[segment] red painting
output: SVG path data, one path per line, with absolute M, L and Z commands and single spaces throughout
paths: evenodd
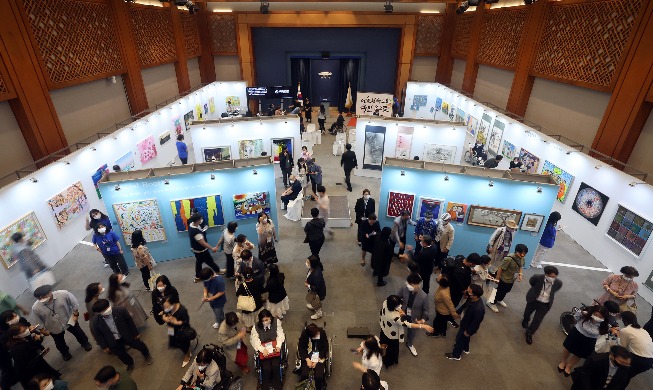
M 389 191 L 387 211 L 387 216 L 392 217 L 396 217 L 400 215 L 401 211 L 407 210 L 411 215 L 414 205 L 415 195 L 411 194 L 407 194 Z

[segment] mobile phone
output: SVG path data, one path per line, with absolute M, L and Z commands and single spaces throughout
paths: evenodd
M 355 348 L 350 348 L 350 352 L 354 353 L 355 354 L 357 353 L 357 349 Z

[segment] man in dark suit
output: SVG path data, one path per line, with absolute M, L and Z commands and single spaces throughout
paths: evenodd
M 370 194 L 370 190 L 364 188 L 363 192 L 363 196 L 357 200 L 354 209 L 356 218 L 355 222 L 358 226 L 357 239 L 359 246 L 363 240 L 362 224 L 367 222 L 368 217 L 373 214 L 375 214 L 375 200 L 371 198 Z
M 282 172 L 283 183 L 285 188 L 288 188 L 288 178 L 291 174 L 294 163 L 292 155 L 284 146 L 282 151 L 279 155 L 280 168 Z
M 285 190 L 281 195 L 281 200 L 283 204 L 283 210 L 287 210 L 287 206 L 290 201 L 295 200 L 300 193 L 301 193 L 302 189 L 301 183 L 298 181 L 294 175 L 290 175 L 289 182 L 290 180 L 290 187 Z
M 526 329 L 526 341 L 529 345 L 532 344 L 532 337 L 539 327 L 543 319 L 550 309 L 553 303 L 555 294 L 562 286 L 562 282 L 557 278 L 559 273 L 558 269 L 553 266 L 544 266 L 544 274 L 534 275 L 528 280 L 531 286 L 526 295 L 527 304 L 523 316 L 522 327 Z M 532 319 L 531 315 L 535 313 Z
M 99 299 L 92 307 L 93 312 L 99 314 L 94 316 L 90 324 L 97 342 L 100 347 L 107 353 L 111 353 L 118 357 L 121 361 L 127 365 L 127 370 L 130 371 L 134 369 L 134 360 L 126 351 L 125 346 L 129 346 L 140 351 L 143 355 L 148 365 L 152 365 L 153 361 L 148 348 L 143 341 L 140 340 L 140 335 L 128 310 L 120 306 L 112 307 L 107 299 Z
M 610 347 L 610 352 L 602 353 L 596 353 L 588 357 L 582 366 L 575 369 L 571 376 L 573 381 L 572 390 L 595 390 L 599 389 L 614 390 L 625 390 L 629 383 L 629 369 L 631 362 L 631 356 L 629 351 L 625 348 L 618 345 Z
M 419 265 L 419 273 L 423 282 L 422 290 L 428 295 L 429 291 L 431 274 L 433 273 L 434 263 L 437 258 L 437 250 L 433 246 L 433 239 L 428 235 L 423 235 L 421 243 L 422 249 L 419 253 L 415 255 L 414 261 Z
M 347 185 L 347 190 L 352 193 L 352 188 L 350 178 L 351 172 L 354 168 L 358 168 L 358 165 L 356 155 L 352 150 L 352 145 L 348 143 L 345 145 L 346 151 L 342 154 L 341 159 L 341 166 L 343 167 L 345 175 L 345 181 Z
M 301 363 L 301 380 L 305 380 L 309 378 L 311 369 L 314 369 L 315 389 L 324 389 L 325 362 L 328 357 L 329 345 L 329 341 L 325 331 L 313 323 L 310 323 L 301 333 L 298 344 L 298 353 Z
M 253 272 L 253 279 L 260 281 L 261 286 L 265 286 L 265 273 L 266 269 L 265 265 L 261 260 L 256 257 L 254 257 L 252 253 L 249 249 L 246 249 L 241 252 L 241 259 L 242 261 L 238 270 L 236 270 L 238 275 L 242 275 L 242 270 L 246 267 L 252 268 Z

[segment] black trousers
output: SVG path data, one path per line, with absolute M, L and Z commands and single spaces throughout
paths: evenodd
M 271 386 L 275 390 L 279 390 L 282 388 L 281 379 L 281 372 L 280 374 L 281 366 L 281 362 L 280 357 L 274 357 L 272 358 L 260 360 L 262 379 L 261 378 L 262 384 L 261 389 L 270 389 Z
M 51 334 L 54 340 L 57 350 L 64 356 L 68 355 L 70 352 L 65 340 L 65 331 L 57 334 L 53 333 Z M 89 342 L 88 338 L 84 332 L 81 328 L 78 322 L 76 322 L 75 325 L 67 328 L 67 331 L 73 334 L 76 339 L 82 346 L 86 346 Z
M 430 282 L 431 276 L 433 273 L 433 267 L 424 269 L 420 268 L 420 275 L 422 279 L 422 290 L 426 293 L 428 294 L 430 289 Z
M 350 192 L 352 189 L 351 182 L 350 178 L 352 169 L 344 169 L 345 178 L 345 182 L 347 186 L 347 188 Z
M 542 321 L 549 310 L 549 304 L 535 300 L 530 302 L 527 302 L 524 313 L 523 318 L 524 323 L 530 323 L 527 329 L 527 333 L 534 334 L 538 329 Z M 531 319 L 531 315 L 533 315 L 532 322 Z
M 226 262 L 226 268 L 227 266 L 226 273 L 226 277 L 233 277 L 234 275 L 234 259 L 232 254 L 226 254 L 225 252 Z
M 440 268 L 442 267 L 442 260 L 448 256 L 448 252 L 443 252 L 440 247 L 440 243 L 436 241 L 434 243 L 434 247 L 436 250 L 436 254 L 435 267 Z
M 281 169 L 282 174 L 282 178 L 284 186 L 287 186 L 288 184 L 288 179 L 291 174 L 292 170 L 293 169 Z
M 400 242 L 404 244 L 404 248 L 406 244 L 406 236 L 402 236 L 404 237 L 400 237 Z M 400 255 L 404 253 L 405 249 L 400 247 L 398 253 Z M 400 244 L 393 241 L 395 244 L 396 245 Z
M 180 160 L 182 164 L 183 165 L 187 164 L 188 159 L 187 157 L 185 158 L 181 158 L 180 156 Z
M 148 357 L 150 354 L 149 350 L 145 343 L 139 339 L 134 339 L 130 341 L 120 338 L 122 339 L 116 340 L 115 346 L 110 348 L 111 353 L 117 356 L 125 365 L 130 366 L 134 365 L 134 361 L 132 357 L 127 353 L 125 346 L 129 346 L 141 352 L 144 357 Z
M 196 259 L 195 268 L 195 276 L 199 278 L 199 274 L 202 268 L 202 264 L 205 263 L 217 273 L 221 270 L 214 261 L 212 257 L 209 249 L 206 250 L 199 253 L 194 253 Z
M 459 291 L 458 287 L 456 286 L 451 286 L 450 291 L 451 298 L 453 303 L 454 307 L 457 307 L 462 299 L 463 295 L 463 290 Z
M 140 268 L 140 270 L 143 282 L 145 287 L 149 289 L 149 280 L 151 276 L 149 268 L 146 266 L 142 268 Z
M 470 341 L 471 337 L 465 336 L 463 327 L 460 327 L 456 335 L 455 343 L 453 348 L 452 355 L 459 358 L 463 351 L 470 351 Z
M 320 362 L 313 368 L 314 372 L 314 376 L 316 388 L 318 390 L 322 390 L 324 386 L 325 368 L 324 363 Z M 310 374 L 310 369 L 307 365 L 305 360 L 302 360 L 301 367 L 300 380 L 302 381 L 308 379 Z
M 321 131 L 325 131 L 325 123 L 326 119 L 319 119 L 318 117 L 319 130 Z
M 280 198 L 282 203 L 284 207 L 285 208 L 291 200 L 295 200 L 299 194 L 297 195 L 295 195 L 294 199 L 292 194 L 288 195 L 282 195 Z
M 318 256 L 319 258 L 319 253 L 325 241 L 325 237 L 324 236 L 317 240 L 309 240 L 308 244 L 312 255 Z
M 125 275 L 129 275 L 129 269 L 124 258 L 123 254 L 118 254 L 114 255 L 104 254 L 105 261 L 107 262 L 114 273 L 118 274 L 119 273 Z
M 453 316 L 449 315 L 440 314 L 440 313 L 436 311 L 436 315 L 433 321 L 434 334 L 439 335 L 446 336 L 447 328 L 447 322 L 454 320 Z
M 498 284 L 497 291 L 495 299 L 495 303 L 497 301 L 503 301 L 508 292 L 510 292 L 514 284 L 515 283 L 507 283 L 500 280 Z

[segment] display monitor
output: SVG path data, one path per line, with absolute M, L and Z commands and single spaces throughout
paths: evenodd
M 248 97 L 253 98 L 263 98 L 267 97 L 268 93 L 268 88 L 266 87 L 247 87 L 247 93 Z
M 292 91 L 293 87 L 291 86 L 274 86 L 272 87 L 268 87 L 268 93 L 269 91 L 268 97 L 271 98 L 292 98 L 294 97 Z

